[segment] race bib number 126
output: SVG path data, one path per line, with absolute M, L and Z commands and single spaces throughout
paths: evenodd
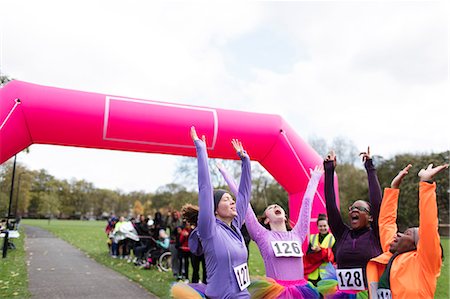
M 272 241 L 271 243 L 274 253 L 276 257 L 302 257 L 303 255 L 301 244 L 297 241 Z
M 354 268 L 352 269 L 336 269 L 337 278 L 338 282 L 338 286 L 339 290 L 365 290 L 363 275 L 362 268 Z

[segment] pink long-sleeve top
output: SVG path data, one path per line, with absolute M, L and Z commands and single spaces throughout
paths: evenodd
M 255 214 L 250 204 L 245 217 L 245 222 L 250 235 L 257 245 L 260 251 L 265 264 L 266 276 L 279 280 L 289 280 L 291 281 L 304 279 L 303 257 L 276 257 L 271 241 L 298 241 L 300 248 L 308 232 L 311 214 L 312 204 L 317 187 L 323 173 L 314 171 L 309 182 L 305 192 L 300 211 L 298 221 L 292 230 L 287 232 L 273 231 L 267 229 L 259 223 Z M 220 168 L 221 172 L 232 192 L 235 193 L 237 189 L 236 184 L 224 169 Z

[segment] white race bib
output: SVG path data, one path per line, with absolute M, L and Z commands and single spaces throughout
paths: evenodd
M 244 263 L 240 265 L 233 268 L 234 270 L 235 276 L 241 291 L 247 288 L 250 284 L 250 277 L 247 263 Z
M 274 253 L 276 257 L 302 257 L 303 255 L 301 244 L 297 241 L 271 241 L 271 243 Z
M 392 299 L 392 295 L 390 289 L 377 289 L 377 298 L 380 299 Z
M 336 269 L 337 278 L 338 282 L 338 286 L 339 290 L 353 290 L 358 291 L 365 290 L 363 274 L 362 268 L 353 268 L 351 269 Z

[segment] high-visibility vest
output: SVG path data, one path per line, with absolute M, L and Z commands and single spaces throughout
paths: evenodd
M 335 240 L 334 236 L 330 233 L 328 233 L 319 245 L 319 234 L 314 234 L 310 236 L 310 241 L 311 247 L 314 247 L 319 246 L 322 248 L 332 248 L 335 242 Z M 318 268 L 313 271 L 308 275 L 308 279 L 311 280 L 316 280 L 324 274 L 326 273 L 326 272 L 325 268 L 328 263 L 322 263 Z

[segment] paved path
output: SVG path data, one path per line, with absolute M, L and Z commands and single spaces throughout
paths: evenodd
M 33 298 L 70 298 L 96 299 L 105 298 L 109 299 L 120 298 L 158 298 L 127 278 L 116 272 L 99 264 L 71 245 L 45 230 L 38 228 L 24 225 L 26 234 L 25 244 L 28 260 L 29 288 Z

